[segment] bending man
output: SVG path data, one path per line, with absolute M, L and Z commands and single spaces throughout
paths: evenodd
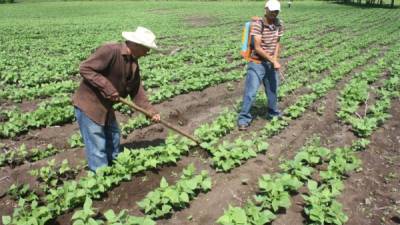
M 87 59 L 80 64 L 80 73 L 83 79 L 73 97 L 73 103 L 75 107 L 75 113 L 85 145 L 86 158 L 87 158 L 89 169 L 93 171 L 101 167 L 110 165 L 120 151 L 120 132 L 112 106 L 122 97 L 130 95 L 136 104 L 152 113 L 152 120 L 156 122 L 160 121 L 160 115 L 149 102 L 141 82 L 138 59 L 146 55 L 150 49 L 157 49 L 155 41 L 155 35 L 149 30 L 142 27 L 138 27 L 135 32 L 122 32 L 125 42 L 119 43 L 106 44 L 100 47 Z

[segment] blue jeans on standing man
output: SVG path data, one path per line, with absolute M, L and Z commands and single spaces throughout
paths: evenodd
M 268 101 L 268 117 L 280 116 L 280 111 L 278 110 L 277 103 L 279 80 L 279 73 L 274 69 L 272 64 L 268 61 L 264 61 L 259 64 L 253 62 L 249 62 L 247 70 L 247 75 L 245 83 L 245 88 L 244 92 L 242 109 L 239 115 L 238 122 L 238 126 L 245 125 L 249 125 L 252 120 L 252 117 L 250 113 L 250 110 L 260 85 L 263 83 L 267 97 Z
M 80 130 L 82 136 L 84 141 L 85 147 L 86 156 L 88 163 L 89 169 L 95 172 L 97 168 L 110 165 L 111 163 L 117 156 L 120 151 L 120 131 L 115 117 L 112 119 L 108 118 L 104 126 L 98 124 L 93 121 L 82 111 L 79 108 L 75 107 L 75 113 Z

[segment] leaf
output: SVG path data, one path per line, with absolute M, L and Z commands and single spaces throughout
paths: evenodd
M 168 190 L 167 188 L 163 194 L 163 196 L 167 197 L 172 203 L 175 203 L 173 204 L 179 203 L 179 195 L 177 190 L 176 192 L 176 190 L 172 188 L 168 188 Z
M 2 216 L 2 221 L 4 225 L 6 225 L 10 224 L 12 220 L 10 216 Z
M 86 183 L 87 188 L 93 188 L 96 184 L 97 183 L 95 178 L 91 177 L 93 178 L 89 178 Z
M 236 207 L 234 209 L 233 207 L 232 214 L 232 218 L 235 223 L 240 224 L 247 224 L 247 217 L 245 212 L 242 208 Z
M 180 197 L 180 199 L 182 202 L 189 203 L 190 199 L 189 200 L 189 196 L 186 192 L 182 192 L 179 197 Z
M 140 225 L 156 225 L 156 222 L 149 218 L 145 218 Z
M 162 188 L 163 189 L 168 187 L 168 184 L 165 178 L 163 176 L 160 183 L 160 188 Z
M 263 142 L 259 142 L 257 146 L 258 151 L 263 151 L 268 149 L 269 145 L 267 142 L 261 141 Z
M 274 213 L 269 210 L 263 210 L 261 213 L 259 222 L 261 222 L 258 224 L 265 224 L 269 222 L 270 222 L 276 218 L 276 215 Z
M 73 225 L 88 225 L 86 224 L 85 224 L 82 220 L 78 220 L 74 222 Z
M 108 222 L 112 221 L 113 222 L 117 222 L 115 221 L 116 217 L 116 216 L 113 210 L 109 209 L 111 210 L 106 211 L 104 214 L 105 218 L 109 221 Z
M 210 190 L 212 186 L 212 182 L 210 177 L 209 177 L 204 180 L 203 181 L 201 185 L 203 190 Z
M 220 217 L 217 221 L 218 224 L 225 225 L 231 225 L 232 223 L 231 224 L 231 219 L 229 214 L 225 213 L 224 215 Z
M 317 182 L 313 180 L 308 180 L 307 186 L 309 190 L 311 193 L 316 191 L 318 186 Z
M 157 167 L 158 161 L 159 160 L 157 160 L 153 158 L 154 159 L 150 159 L 146 161 L 146 166 L 148 166 L 152 168 L 153 168 Z
M 72 220 L 81 219 L 85 218 L 85 215 L 83 210 L 79 210 L 75 212 L 72 217 Z
M 191 163 L 187 168 L 183 170 L 183 175 L 186 177 L 192 177 L 195 172 L 195 168 L 193 163 Z
M 197 182 L 194 180 L 187 180 L 186 184 L 189 189 L 190 187 L 190 190 L 195 190 L 197 187 Z
M 88 223 L 88 225 L 98 225 L 103 224 L 99 221 L 97 221 L 92 218 L 89 218 Z
M 83 211 L 88 215 L 93 215 L 94 213 L 92 209 L 92 200 L 88 197 L 87 196 L 83 207 Z
M 168 214 L 169 214 L 172 208 L 170 205 L 163 205 L 161 209 L 161 210 L 163 214 L 163 215 Z
M 146 214 L 149 210 L 150 208 L 150 203 L 148 199 L 146 198 L 141 201 L 137 202 L 137 204 L 143 211 L 144 209 Z

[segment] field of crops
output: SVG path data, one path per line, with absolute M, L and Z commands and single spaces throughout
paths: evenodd
M 283 2 L 280 16 L 285 26 L 281 64 L 285 78 L 279 89 L 279 106 L 285 114 L 280 119 L 266 120 L 266 99 L 261 88 L 252 112 L 256 116 L 248 132 L 237 131 L 236 121 L 242 98 L 246 65 L 239 54 L 242 25 L 254 15 L 263 16 L 263 2 L 155 2 L 62 1 L 56 2 L 19 3 L 0 6 L 0 206 L 1 224 L 126 224 L 261 225 L 342 224 L 361 225 L 400 224 L 400 9 L 361 8 L 322 2 L 295 2 L 290 9 Z M 161 113 L 162 118 L 195 136 L 201 143 L 201 148 L 122 105 L 115 105 L 122 134 L 122 152 L 113 165 L 94 174 L 88 171 L 82 142 L 74 115 L 70 97 L 80 83 L 79 64 L 103 43 L 122 40 L 121 32 L 134 29 L 139 25 L 150 28 L 157 36 L 161 50 L 140 60 L 141 74 L 150 100 Z

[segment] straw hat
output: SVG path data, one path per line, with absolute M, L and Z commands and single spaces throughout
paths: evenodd
M 122 36 L 128 41 L 130 41 L 141 45 L 149 48 L 157 50 L 158 48 L 155 42 L 155 38 L 156 38 L 153 32 L 146 28 L 139 26 L 138 26 L 136 30 L 133 32 L 126 32 L 128 31 L 122 32 Z

